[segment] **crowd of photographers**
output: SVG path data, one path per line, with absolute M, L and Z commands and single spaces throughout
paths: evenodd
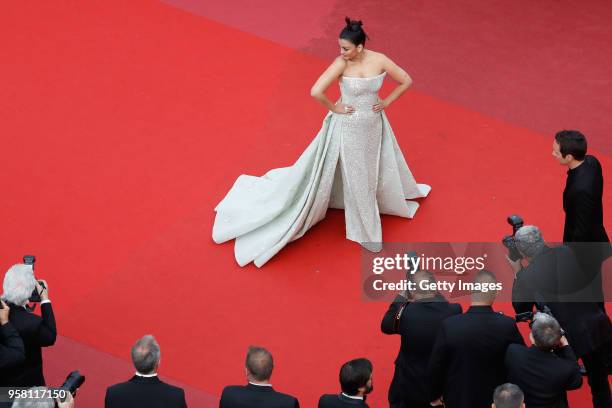
M 526 406 L 530 408 L 568 407 L 566 391 L 580 388 L 586 374 L 595 408 L 610 408 L 610 389 L 608 379 L 612 326 L 604 308 L 597 301 L 582 301 L 574 295 L 584 293 L 576 287 L 582 270 L 573 251 L 564 245 L 547 246 L 538 227 L 527 225 L 516 229 L 512 239 L 519 258 L 507 260 L 515 273 L 512 297 L 517 320 L 494 311 L 495 291 L 472 291 L 470 307 L 464 312 L 459 304 L 450 303 L 430 285 L 421 285 L 421 281 L 436 282 L 435 274 L 422 270 L 409 275 L 416 290 L 399 294 L 383 317 L 381 328 L 385 334 L 400 334 L 401 341 L 388 398 L 391 407 L 412 408 L 439 406 L 465 408 L 494 406 L 500 408 Z M 45 392 L 41 348 L 55 344 L 57 331 L 47 282 L 35 280 L 32 264 L 16 264 L 4 276 L 0 316 L 0 387 Z M 186 407 L 184 391 L 162 382 L 156 377 L 161 353 L 153 336 L 145 336 L 134 345 L 131 356 L 137 373 L 130 381 L 110 387 L 106 392 L 106 408 L 147 406 Z M 299 407 L 296 398 L 274 391 L 269 383 L 273 367 L 271 354 L 263 348 L 249 348 L 245 364 L 248 385 L 226 387 L 220 401 L 220 407 L 273 406 Z M 363 358 L 345 363 L 339 372 L 341 393 L 321 397 L 318 407 L 366 406 L 367 395 L 372 389 L 372 364 Z M 11 404 L 5 394 L 0 403 L 12 408 L 43 407 L 74 407 L 73 394 L 85 379 L 76 372 L 59 388 L 70 391 L 62 398 L 36 399 L 38 405 L 30 405 L 27 398 Z M 481 270 L 472 277 L 476 287 L 492 287 L 498 280 L 493 272 Z M 529 320 L 531 348 L 526 346 L 517 326 L 519 320 Z M 40 313 L 32 313 L 32 304 L 40 307 Z M 565 288 L 565 282 L 571 282 L 573 289 Z M 579 366 L 580 358 L 585 368 Z
M 572 250 L 563 245 L 553 247 L 546 244 L 539 229 L 528 225 L 517 229 L 514 238 L 519 257 L 508 262 L 516 274 L 512 294 L 515 318 L 494 311 L 495 291 L 472 291 L 470 307 L 464 312 L 459 304 L 449 303 L 433 286 L 420 284 L 436 282 L 434 274 L 422 270 L 408 276 L 416 290 L 400 293 L 391 304 L 382 321 L 381 328 L 385 334 L 399 334 L 401 338 L 400 349 L 395 362 L 395 370 L 388 397 L 390 406 L 424 408 L 437 405 L 454 408 L 490 407 L 493 402 L 494 389 L 508 382 L 521 389 L 527 408 L 569 407 L 566 392 L 582 387 L 585 374 L 592 394 L 592 406 L 596 408 L 612 408 L 608 378 L 612 348 L 612 323 L 596 298 L 582 298 L 584 291 L 576 287 L 571 291 L 563 282 L 579 282 L 583 273 Z M 497 282 L 495 274 L 482 269 L 473 278 L 473 282 L 484 288 Z M 528 348 L 518 330 L 517 321 L 528 321 L 531 329 Z M 517 407 L 521 405 L 495 405 L 499 407 Z M 579 358 L 585 366 L 579 366 Z

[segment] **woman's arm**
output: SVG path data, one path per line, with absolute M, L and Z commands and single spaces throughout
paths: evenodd
M 340 104 L 336 105 L 329 100 L 325 93 L 329 86 L 341 76 L 346 66 L 346 61 L 341 57 L 337 57 L 329 67 L 322 74 L 311 88 L 311 96 L 331 111 L 338 113 L 351 113 L 354 109 L 347 105 Z M 345 107 L 349 109 L 345 111 Z
M 409 74 L 391 60 L 391 59 L 384 55 L 382 55 L 383 68 L 392 79 L 400 84 L 384 99 L 378 104 L 374 106 L 374 111 L 381 111 L 392 103 L 412 85 L 412 80 Z

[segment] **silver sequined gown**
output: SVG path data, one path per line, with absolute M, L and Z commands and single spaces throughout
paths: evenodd
M 378 250 L 382 241 L 380 213 L 413 218 L 419 203 L 405 200 L 426 196 L 431 188 L 426 184 L 417 184 L 408 167 L 385 114 L 372 112 L 372 106 L 378 102 L 378 92 L 385 78 L 384 74 L 366 78 L 340 77 L 341 101 L 356 108 L 352 115 L 328 113 L 318 134 L 292 166 L 272 170 L 260 177 L 241 175 L 226 196 L 217 206 L 213 234 L 214 242 L 221 243 L 235 238 L 235 259 L 241 267 L 253 261 L 258 267 L 263 265 L 288 243 L 300 237 L 317 222 L 324 218 L 328 208 L 345 208 L 346 238 L 360 243 L 370 250 Z

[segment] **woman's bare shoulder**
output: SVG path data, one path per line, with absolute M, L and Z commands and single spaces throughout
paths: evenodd
M 383 53 L 369 49 L 368 50 L 371 57 L 372 58 L 381 61 L 382 61 L 389 58 Z
M 334 66 L 336 66 L 344 68 L 348 65 L 347 61 L 340 55 L 333 60 L 333 61 L 331 65 Z

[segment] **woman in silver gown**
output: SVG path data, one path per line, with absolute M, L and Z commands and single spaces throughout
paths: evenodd
M 314 84 L 311 95 L 329 109 L 319 133 L 292 166 L 274 169 L 260 177 L 241 175 L 226 196 L 215 208 L 216 214 L 212 239 L 218 244 L 235 238 L 235 259 L 241 267 L 251 262 L 260 268 L 289 242 L 299 238 L 325 216 L 328 208 L 344 208 L 347 239 L 357 242 L 371 251 L 380 251 L 382 240 L 380 213 L 409 218 L 413 217 L 419 205 L 415 202 L 405 200 L 427 196 L 430 190 L 429 185 L 417 184 L 405 160 L 383 110 L 408 89 L 412 82 L 408 74 L 385 55 L 365 48 L 366 35 L 360 22 L 346 18 L 347 25 L 340 34 L 339 42 L 341 53 Z M 399 84 L 385 99 L 379 99 L 378 92 L 387 74 Z M 326 89 L 337 79 L 340 85 L 341 99 L 335 105 L 325 95 Z

